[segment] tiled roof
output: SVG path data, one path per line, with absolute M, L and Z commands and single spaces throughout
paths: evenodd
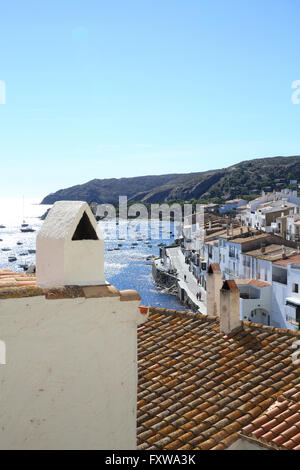
M 271 284 L 268 282 L 255 279 L 235 279 L 235 283 L 238 285 L 251 285 L 259 287 L 269 287 Z
M 250 241 L 256 241 L 266 239 L 270 236 L 268 233 L 259 233 L 256 231 L 252 229 L 251 230 L 250 235 L 245 237 L 230 239 L 231 243 L 239 244 L 241 245 L 246 244 Z
M 287 259 L 283 259 L 284 253 L 286 257 L 290 257 L 288 259 L 295 258 L 295 254 L 297 257 L 297 249 L 291 247 L 285 246 L 282 244 L 272 244 L 264 247 L 264 251 L 260 248 L 243 253 L 248 256 L 252 256 L 255 258 L 262 259 L 274 262 L 282 260 L 286 261 Z M 290 261 L 288 264 L 292 263 L 294 261 Z M 284 252 L 282 251 L 284 246 Z M 298 260 L 300 257 L 298 254 Z
M 286 391 L 292 391 L 300 382 L 300 367 L 292 362 L 293 344 L 300 337 L 300 333 L 246 322 L 242 322 L 241 327 L 229 336 L 225 337 L 219 332 L 219 318 L 156 308 L 151 308 L 149 319 L 138 331 L 138 411 L 137 428 L 139 449 L 187 449 L 220 450 L 228 448 L 238 437 L 239 432 L 264 412 Z
M 236 199 L 234 199 L 225 201 L 225 204 L 236 203 L 243 201 L 245 200 L 238 198 Z
M 289 257 L 289 258 L 284 259 L 277 261 L 274 262 L 275 265 L 286 266 L 290 264 L 300 264 L 300 256 L 298 253 L 297 255 Z
M 242 244 L 245 240 L 249 242 L 250 236 L 252 240 L 255 237 L 261 236 L 261 233 L 257 230 L 252 228 L 249 232 L 249 228 L 244 226 L 240 226 L 233 229 L 229 228 L 229 232 L 228 235 L 226 230 L 226 236 L 222 236 L 222 238 L 231 239 L 229 240 L 233 243 L 238 243 Z
M 27 297 L 42 296 L 49 300 L 80 298 L 78 297 L 90 298 L 113 297 L 119 297 L 121 301 L 141 300 L 141 298 L 137 291 L 133 290 L 126 290 L 120 291 L 112 285 L 84 286 L 64 286 L 48 289 L 44 289 L 36 285 L 36 279 L 35 275 L 27 275 L 22 273 L 18 273 L 8 270 L 0 270 L 0 299 L 6 299 Z
M 247 438 L 251 438 L 251 442 L 256 441 L 269 448 L 288 450 L 300 450 L 300 385 L 298 384 L 295 388 L 286 393 L 267 409 L 268 410 L 241 431 L 241 436 Z
M 36 286 L 36 280 L 35 275 L 28 275 L 21 273 L 16 273 L 10 270 L 1 269 L 0 272 L 0 299 L 9 298 L 25 297 L 43 295 L 43 289 Z

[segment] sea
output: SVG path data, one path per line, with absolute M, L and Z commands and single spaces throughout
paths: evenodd
M 120 290 L 127 289 L 136 289 L 142 297 L 142 304 L 157 307 L 181 310 L 186 309 L 180 303 L 177 297 L 157 287 L 152 278 L 152 267 L 151 256 L 158 256 L 161 244 L 169 245 L 174 240 L 174 227 L 172 223 L 165 225 L 162 221 L 132 220 L 128 222 L 120 220 L 120 226 L 110 221 L 98 221 L 99 226 L 104 238 L 105 252 L 105 279 Z M 0 269 L 10 269 L 16 272 L 24 272 L 22 265 L 35 265 L 35 252 L 29 253 L 29 250 L 34 251 L 36 247 L 36 236 L 43 222 L 40 218 L 51 205 L 41 205 L 39 199 L 19 198 L 0 198 Z M 20 230 L 22 222 L 28 224 L 35 232 L 22 233 Z M 17 257 L 15 261 L 9 261 L 8 257 L 13 255 Z

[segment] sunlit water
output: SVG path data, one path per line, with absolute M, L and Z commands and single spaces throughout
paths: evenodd
M 149 225 L 148 221 L 138 222 L 133 221 L 127 226 L 129 237 L 122 240 L 116 239 L 115 234 L 113 240 L 108 234 L 111 229 L 116 227 L 116 231 L 118 236 L 118 227 L 110 223 L 98 222 L 105 239 L 105 279 L 119 289 L 136 289 L 142 297 L 142 303 L 146 305 L 158 306 L 163 308 L 184 309 L 175 296 L 164 293 L 157 288 L 152 278 L 152 262 L 146 258 L 152 255 L 158 256 L 160 243 L 169 244 L 173 239 L 168 230 L 162 233 L 163 239 L 151 238 L 159 234 L 159 225 L 153 222 Z M 43 222 L 38 218 L 51 206 L 39 205 L 39 200 L 27 199 L 6 199 L 0 198 L 0 226 L 5 224 L 5 228 L 0 228 L 0 269 L 6 268 L 19 272 L 23 272 L 22 264 L 30 265 L 35 264 L 35 253 L 30 254 L 28 250 L 36 250 L 36 235 Z M 28 233 L 23 233 L 19 230 L 24 219 L 36 232 Z M 17 260 L 13 262 L 8 262 L 8 256 L 15 255 Z M 121 222 L 121 230 L 124 234 L 124 222 Z M 2 251 L 3 248 L 9 248 L 11 251 Z M 142 238 L 142 241 L 137 241 L 136 238 Z M 173 232 L 172 224 L 169 230 Z M 123 245 L 118 247 L 118 243 Z

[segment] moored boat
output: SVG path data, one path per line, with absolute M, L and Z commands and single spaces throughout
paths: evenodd
M 25 227 L 21 226 L 21 227 L 20 231 L 23 233 L 34 232 L 36 231 L 31 227 L 28 225 Z

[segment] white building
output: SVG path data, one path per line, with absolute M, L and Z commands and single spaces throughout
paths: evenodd
M 300 199 L 297 195 L 297 191 L 283 190 L 282 191 L 269 193 L 266 194 L 263 192 L 262 196 L 248 203 L 246 209 L 241 214 L 241 220 L 243 225 L 269 232 L 277 231 L 276 220 L 281 217 L 292 216 L 299 213 L 300 205 Z
M 288 329 L 299 329 L 300 323 L 300 255 L 298 254 L 285 259 L 273 262 L 272 273 L 273 279 L 272 283 L 273 287 L 272 310 L 280 315 L 284 314 L 284 323 Z
M 223 214 L 230 211 L 236 210 L 241 207 L 247 204 L 247 201 L 243 199 L 238 198 L 236 199 L 228 200 L 223 204 L 219 207 L 219 211 L 222 215 Z
M 300 258 L 299 251 L 291 241 L 290 246 L 282 245 L 284 241 L 279 237 L 272 234 L 262 233 L 251 235 L 244 234 L 240 236 L 221 236 L 216 240 L 206 242 L 203 249 L 202 258 L 207 261 L 207 267 L 212 263 L 219 263 L 223 279 L 234 279 L 239 287 L 241 297 L 240 304 L 241 319 L 276 326 L 281 328 L 298 329 L 299 309 L 297 311 L 297 286 L 300 282 Z M 206 288 L 206 271 L 200 273 L 201 284 Z M 294 298 L 292 302 L 288 299 Z

